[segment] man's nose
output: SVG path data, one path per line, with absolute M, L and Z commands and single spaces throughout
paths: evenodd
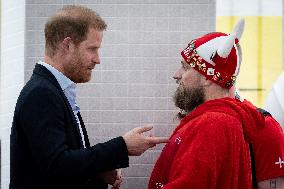
M 98 53 L 97 52 L 93 58 L 92 62 L 96 64 L 100 64 L 100 58 Z
M 173 76 L 173 80 L 174 79 L 176 80 L 181 79 L 181 74 L 182 76 L 181 70 L 179 67 L 178 71 L 177 69 Z

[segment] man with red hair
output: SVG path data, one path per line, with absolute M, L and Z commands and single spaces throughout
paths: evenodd
M 150 189 L 191 189 L 195 188 L 202 189 L 249 189 L 253 187 L 251 160 L 249 145 L 257 140 L 265 125 L 265 121 L 264 116 L 251 105 L 230 97 L 229 90 L 233 85 L 239 72 L 241 60 L 241 49 L 239 43 L 244 27 L 244 22 L 242 19 L 236 26 L 234 30 L 230 35 L 218 32 L 213 32 L 191 41 L 187 47 L 181 52 L 182 58 L 181 65 L 174 75 L 174 77 L 179 85 L 174 96 L 175 105 L 181 109 L 179 115 L 182 119 L 170 138 L 170 142 L 165 146 L 152 172 L 148 187 Z M 263 174 L 277 177 L 284 174 L 284 152 L 280 154 L 273 154 L 269 163 L 274 166 L 274 170 Z

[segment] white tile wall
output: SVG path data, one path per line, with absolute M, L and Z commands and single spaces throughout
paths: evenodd
M 1 189 L 8 189 L 9 183 L 10 167 L 9 163 L 10 155 L 10 147 L 9 143 L 10 129 L 12 122 L 13 114 L 16 101 L 20 91 L 23 86 L 24 82 L 24 44 L 25 22 L 25 0 L 15 0 L 11 1 L 1 1 L 1 46 L 0 75 L 0 128 L 1 150 Z

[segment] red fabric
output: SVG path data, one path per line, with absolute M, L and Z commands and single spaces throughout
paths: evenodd
M 260 113 L 253 108 L 239 101 L 229 98 L 225 98 L 209 101 L 199 106 L 190 114 L 181 120 L 180 124 L 173 133 L 168 144 L 164 148 L 155 166 L 150 179 L 148 189 L 156 189 L 160 188 L 167 189 L 248 189 L 252 188 L 251 170 L 249 150 L 248 145 L 246 141 L 252 141 L 263 127 L 264 120 Z
M 281 127 L 277 121 L 270 116 L 265 116 L 265 126 L 258 135 L 252 142 L 253 146 L 253 151 L 255 159 L 256 174 L 256 178 L 258 182 L 282 176 L 284 176 L 284 136 L 283 131 Z M 245 100 L 244 103 L 252 107 L 255 107 L 251 103 Z M 281 167 L 280 165 L 281 162 Z

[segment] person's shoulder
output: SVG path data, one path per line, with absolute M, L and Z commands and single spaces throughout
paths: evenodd
M 35 101 L 42 100 L 52 98 L 60 98 L 61 94 L 60 89 L 53 84 L 52 82 L 47 79 L 39 77 L 35 78 L 32 77 L 26 84 L 23 88 L 19 96 L 18 101 L 30 101 L 28 100 Z
M 23 90 L 30 91 L 38 91 L 36 90 L 44 91 L 48 91 L 59 92 L 60 89 L 51 81 L 49 79 L 42 77 L 32 77 L 27 83 L 23 89 Z
M 242 126 L 241 122 L 235 117 L 232 116 L 232 115 L 221 112 L 207 112 L 205 113 L 200 115 L 194 118 L 194 119 L 187 123 L 185 132 L 189 133 L 188 135 L 192 134 L 190 133 L 195 133 L 195 135 L 200 137 L 205 136 L 205 139 L 206 138 L 210 137 L 216 141 L 220 140 L 217 138 L 227 138 L 227 137 L 232 135 L 233 134 L 236 136 L 241 136 L 243 135 Z
M 237 119 L 236 117 L 226 112 L 216 111 L 208 111 L 210 112 L 206 112 L 200 115 L 198 118 L 199 119 L 202 121 L 217 122 L 224 122 L 225 120 L 229 120 L 236 121 Z
M 240 128 L 241 123 L 239 119 L 236 117 L 225 112 L 211 111 L 213 112 L 206 112 L 202 114 L 201 114 L 193 120 L 195 125 L 196 124 L 200 126 L 200 127 L 212 129 L 219 129 L 236 128 Z

